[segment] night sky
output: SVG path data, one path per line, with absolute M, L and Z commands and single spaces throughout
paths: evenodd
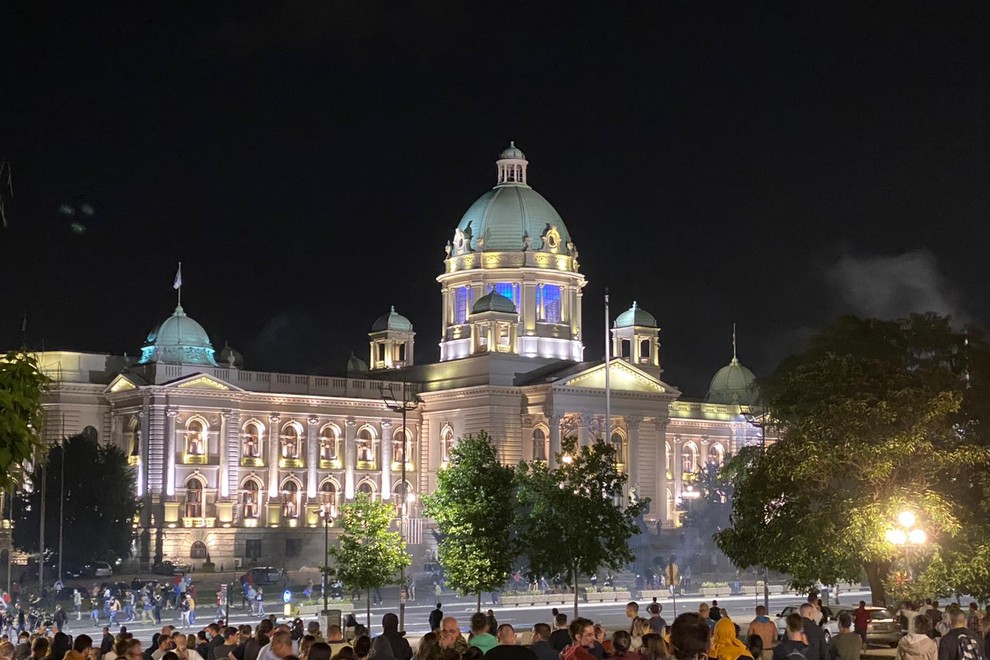
M 137 354 L 148 330 L 173 312 L 175 263 L 183 261 L 183 306 L 207 329 L 218 351 L 228 339 L 252 369 L 341 374 L 351 350 L 367 359 L 367 329 L 392 304 L 415 323 L 418 362 L 438 358 L 442 251 L 465 209 L 496 182 L 494 160 L 511 139 L 528 154 L 530 184 L 556 206 L 582 255 L 586 359 L 603 356 L 603 286 L 611 288 L 614 317 L 636 300 L 660 319 L 664 379 L 696 397 L 704 394 L 711 375 L 731 357 L 731 324 L 738 323 L 739 358 L 760 375 L 840 312 L 893 317 L 927 309 L 952 314 L 960 324 L 988 321 L 987 255 L 990 247 L 990 6 L 985 3 L 788 3 L 772 9 L 756 3 L 327 2 L 1 3 L 0 13 L 0 157 L 12 164 L 14 197 L 3 191 L 9 227 L 0 230 L 0 347 L 20 346 L 23 311 L 27 308 L 29 347 Z

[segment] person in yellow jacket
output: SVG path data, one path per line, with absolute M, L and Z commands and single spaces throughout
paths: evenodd
M 748 658 L 752 660 L 752 656 L 744 643 L 738 639 L 734 623 L 727 616 L 723 616 L 715 625 L 709 657 L 718 660 L 737 660 L 741 658 Z

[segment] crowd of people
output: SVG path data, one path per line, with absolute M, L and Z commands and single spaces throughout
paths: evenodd
M 843 611 L 838 618 L 839 633 L 827 639 L 823 626 L 826 617 L 814 597 L 787 617 L 783 637 L 762 606 L 756 607 L 756 616 L 744 627 L 734 622 L 715 600 L 678 616 L 669 625 L 662 615 L 662 603 L 652 602 L 641 617 L 639 603 L 631 602 L 625 607 L 630 627 L 610 631 L 590 620 L 553 611 L 553 624 L 538 623 L 521 635 L 511 623 L 498 623 L 492 610 L 473 614 L 464 630 L 456 617 L 444 615 L 441 602 L 429 615 L 430 631 L 416 641 L 415 650 L 399 627 L 398 617 L 390 612 L 381 619 L 382 632 L 374 637 L 350 615 L 343 627 L 333 624 L 324 632 L 318 621 L 279 623 L 274 615 L 262 618 L 257 625 L 226 626 L 221 619 L 190 634 L 196 623 L 183 615 L 182 630 L 166 624 L 147 641 L 139 640 L 122 625 L 115 635 L 107 625 L 96 640 L 88 634 L 67 635 L 66 616 L 27 627 L 10 627 L 0 640 L 0 660 L 796 660 L 858 660 L 867 645 L 868 613 L 863 602 L 852 614 Z M 924 608 L 906 604 L 898 611 L 908 629 L 897 645 L 896 660 L 988 660 L 990 648 L 990 608 L 982 612 L 973 603 L 967 611 L 955 603 L 940 611 L 938 603 L 928 602 Z M 189 594 L 174 599 L 179 605 Z

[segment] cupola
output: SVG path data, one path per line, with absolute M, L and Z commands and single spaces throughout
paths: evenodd
M 393 305 L 390 312 L 378 318 L 373 324 L 369 334 L 370 342 L 370 360 L 371 370 L 394 369 L 413 365 L 413 355 L 414 333 L 412 324 L 409 319 L 396 312 Z
M 635 300 L 629 309 L 618 316 L 612 330 L 612 349 L 614 355 L 658 377 L 661 372 L 659 357 L 659 328 L 656 317 L 640 307 Z

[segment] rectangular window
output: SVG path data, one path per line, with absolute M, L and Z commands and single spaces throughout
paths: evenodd
M 302 552 L 302 539 L 298 538 L 285 538 L 285 558 L 292 558 L 301 556 Z
M 261 539 L 247 539 L 245 542 L 245 557 L 252 559 L 258 559 L 261 555 Z
M 406 358 L 406 348 L 404 343 L 398 345 L 398 361 L 405 362 Z
M 515 304 L 518 310 L 519 302 L 519 285 L 516 283 L 495 283 L 491 288 L 497 293 L 511 300 Z
M 562 318 L 561 300 L 562 294 L 562 287 L 558 285 L 539 284 L 536 291 L 537 297 L 538 320 L 548 323 L 562 323 Z
M 385 358 L 385 345 L 380 342 L 377 346 L 377 361 L 384 362 Z
M 469 311 L 470 301 L 470 287 L 459 287 L 454 290 L 454 299 L 453 320 L 454 324 L 458 325 L 466 323 L 467 316 Z
M 620 357 L 629 359 L 631 357 L 630 348 L 630 341 L 623 339 L 620 343 Z

